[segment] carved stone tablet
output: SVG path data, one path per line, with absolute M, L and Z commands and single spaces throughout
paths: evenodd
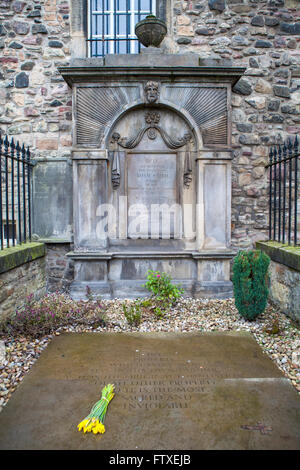
M 176 154 L 128 154 L 127 169 L 128 205 L 128 237 L 133 238 L 173 238 L 175 231 L 174 218 L 174 210 L 178 209 L 177 204 L 178 200 L 177 196 L 176 181 L 177 172 L 176 163 Z

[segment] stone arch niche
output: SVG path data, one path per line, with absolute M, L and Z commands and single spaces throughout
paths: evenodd
M 107 242 L 114 247 L 121 246 L 134 249 L 139 246 L 146 250 L 157 249 L 161 250 L 174 249 L 195 248 L 196 237 L 195 188 L 197 141 L 192 128 L 179 114 L 165 107 L 150 107 L 139 107 L 125 113 L 112 128 L 107 140 L 109 150 L 110 174 L 110 196 L 109 200 L 117 215 L 114 227 L 115 231 Z
M 226 297 L 231 295 L 230 262 L 233 255 L 230 236 L 231 200 L 231 122 L 230 101 L 231 87 L 241 75 L 241 69 L 199 66 L 194 55 L 175 56 L 166 54 L 150 55 L 105 57 L 100 64 L 77 63 L 59 70 L 73 90 L 73 203 L 74 251 L 69 253 L 75 264 L 75 277 L 70 290 L 74 298 L 84 297 L 87 285 L 95 292 L 107 298 L 143 296 L 147 293 L 143 287 L 148 269 L 166 272 L 185 289 L 185 294 L 197 297 Z

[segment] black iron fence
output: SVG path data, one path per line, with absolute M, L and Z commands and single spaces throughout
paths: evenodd
M 31 240 L 31 169 L 33 165 L 29 148 L 25 149 L 24 143 L 21 148 L 19 141 L 15 143 L 13 138 L 9 141 L 7 136 L 3 139 L 0 134 L 0 173 L 1 177 L 0 188 L 0 250 Z
M 296 246 L 300 241 L 300 226 L 299 228 L 300 217 L 298 213 L 300 206 L 299 196 L 300 192 L 298 187 L 300 179 L 298 174 L 299 170 L 298 159 L 300 154 L 298 136 L 293 140 L 289 138 L 281 145 L 271 146 L 269 154 L 269 163 L 267 166 L 269 169 L 269 239 L 283 243 L 293 244 Z

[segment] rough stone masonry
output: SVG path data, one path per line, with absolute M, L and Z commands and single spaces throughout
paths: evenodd
M 266 164 L 268 157 L 268 146 L 277 143 L 282 143 L 287 136 L 293 136 L 300 132 L 300 6 L 298 0 L 247 0 L 167 1 L 168 36 L 162 46 L 168 52 L 194 52 L 204 58 L 231 59 L 234 66 L 246 66 L 247 70 L 233 90 L 232 132 L 234 145 L 232 183 L 232 248 L 248 248 L 254 246 L 255 241 L 267 238 L 267 213 L 268 209 Z M 56 67 L 70 64 L 74 28 L 71 21 L 71 15 L 78 6 L 79 0 L 62 1 L 56 0 L 26 2 L 2 0 L 0 4 L 0 63 L 0 130 L 28 145 L 36 159 L 69 159 L 71 151 L 72 108 L 71 93 Z

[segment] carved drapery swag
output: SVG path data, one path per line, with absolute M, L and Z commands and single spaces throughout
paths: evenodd
M 190 144 L 191 136 L 190 139 L 187 141 L 185 154 L 184 171 L 184 184 L 187 188 L 189 187 L 191 182 L 192 182 L 192 166 L 191 159 Z
M 120 169 L 120 151 L 119 151 L 117 139 L 116 140 L 115 135 L 112 136 L 112 141 L 113 149 L 110 153 L 110 157 L 112 160 L 112 164 L 111 177 L 113 189 L 117 189 L 119 187 L 120 183 L 121 174 Z
M 166 145 L 171 149 L 178 149 L 184 146 L 186 147 L 185 152 L 184 175 L 184 185 L 188 188 L 192 180 L 192 170 L 190 146 L 190 142 L 192 138 L 192 134 L 188 132 L 178 139 L 174 139 L 159 125 L 160 115 L 158 111 L 150 111 L 145 114 L 145 119 L 146 125 L 140 129 L 135 136 L 128 138 L 121 138 L 120 134 L 116 132 L 112 134 L 112 143 L 113 147 L 112 156 L 112 185 L 114 189 L 118 188 L 120 184 L 120 155 L 119 146 L 125 149 L 133 149 L 140 143 L 146 131 L 149 139 L 154 140 L 157 136 L 157 132 L 159 132 Z

